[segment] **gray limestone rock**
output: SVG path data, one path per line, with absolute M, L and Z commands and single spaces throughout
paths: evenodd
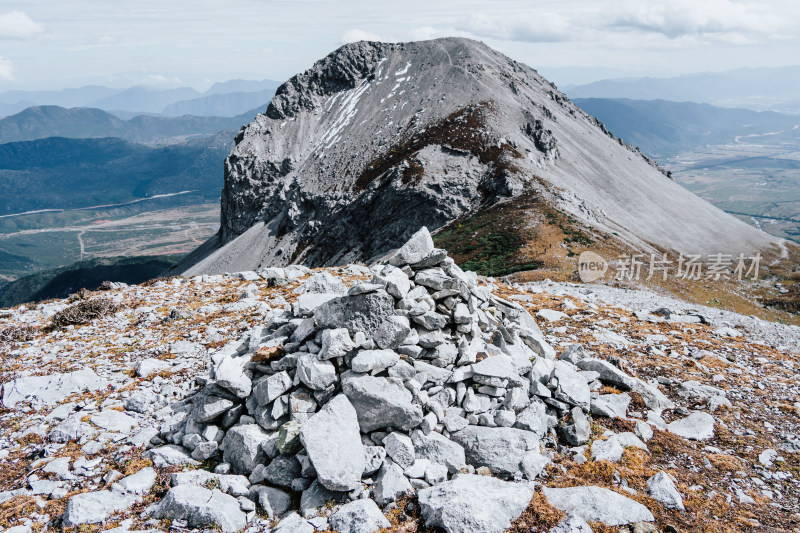
M 695 440 L 706 440 L 711 439 L 714 435 L 714 418 L 707 413 L 701 412 L 695 412 L 682 419 L 677 420 L 667 425 L 667 430 L 670 432 L 685 438 Z
M 433 463 L 443 464 L 447 466 L 450 473 L 454 473 L 466 466 L 466 458 L 464 448 L 459 444 L 436 432 L 432 432 L 426 436 L 422 431 L 417 430 L 412 432 L 411 438 L 415 449 L 417 459 L 426 459 Z
M 343 356 L 356 347 L 350 336 L 350 332 L 345 328 L 340 328 L 323 329 L 321 340 L 321 348 L 317 358 L 323 360 L 327 360 Z
M 379 350 L 364 350 L 359 352 L 352 360 L 350 366 L 354 372 L 363 373 L 371 372 L 376 373 L 380 372 L 396 364 L 400 359 L 399 354 L 393 350 L 385 349 Z
M 487 466 L 495 474 L 501 476 L 512 476 L 520 471 L 520 463 L 528 451 L 539 451 L 539 439 L 534 433 L 527 431 L 506 427 L 495 427 L 469 426 L 451 435 L 452 440 L 464 448 L 467 462 L 475 467 Z
M 373 292 L 341 297 L 329 301 L 319 306 L 315 311 L 315 320 L 318 328 L 324 329 L 347 328 L 351 336 L 360 331 L 370 337 L 374 337 L 383 321 L 394 313 L 394 299 L 387 292 L 380 290 Z
M 292 499 L 291 494 L 282 490 L 276 488 L 263 486 L 253 486 L 251 489 L 251 494 L 257 502 L 266 515 L 272 518 L 279 517 L 285 514 L 291 507 Z
M 94 391 L 105 388 L 109 382 L 101 378 L 91 368 L 84 368 L 78 371 L 62 374 L 58 373 L 44 376 L 24 376 L 3 384 L 3 392 L 2 403 L 6 408 L 14 409 L 18 403 L 29 402 L 36 406 L 43 405 L 52 405 L 61 401 L 71 394 L 83 391 Z
M 319 482 L 329 490 L 340 491 L 350 491 L 360 486 L 361 476 L 365 469 L 366 461 L 359 430 L 359 423 L 356 410 L 345 395 L 338 395 L 330 401 L 316 414 L 309 419 L 301 428 L 301 439 L 310 460 L 316 470 Z
M 623 419 L 627 417 L 627 410 L 631 400 L 630 394 L 625 393 L 620 394 L 602 394 L 591 401 L 591 414 L 611 418 L 621 418 Z
M 652 497 L 663 504 L 666 508 L 684 510 L 683 499 L 671 477 L 665 471 L 661 471 L 656 474 L 647 480 L 647 492 Z
M 575 514 L 587 521 L 596 521 L 612 526 L 616 526 L 639 522 L 653 522 L 654 518 L 651 512 L 643 505 L 608 489 L 594 486 L 581 486 L 583 487 L 560 488 L 553 488 L 543 487 L 543 492 L 549 503 L 555 507 L 567 513 Z
M 533 487 L 529 484 L 506 482 L 492 477 L 466 474 L 460 474 L 451 480 L 419 491 L 418 496 L 422 516 L 427 527 L 439 527 L 448 533 L 500 533 L 509 527 L 512 521 L 519 517 L 528 506 L 533 495 Z
M 571 422 L 562 426 L 561 430 L 565 440 L 572 446 L 578 446 L 586 443 L 591 435 L 591 428 L 589 419 L 579 407 L 575 407 L 571 411 L 572 418 Z
M 383 445 L 388 456 L 396 463 L 405 468 L 409 467 L 415 460 L 415 449 L 410 437 L 402 433 L 396 432 L 392 432 L 383 439 Z
M 331 491 L 324 487 L 318 480 L 314 480 L 308 488 L 302 492 L 300 503 L 300 513 L 306 518 L 317 515 L 329 502 L 338 503 L 342 503 L 348 501 L 347 492 Z
M 384 463 L 378 474 L 374 490 L 374 498 L 378 505 L 384 506 L 409 492 L 412 488 L 401 467 L 395 464 Z
M 290 513 L 283 518 L 274 529 L 271 530 L 271 533 L 315 533 L 316 529 L 313 525 L 296 513 Z
M 297 361 L 296 375 L 299 380 L 308 387 L 316 391 L 320 391 L 325 390 L 336 382 L 338 378 L 333 364 L 326 360 L 320 360 L 314 355 L 310 354 L 299 357 Z
M 421 408 L 417 405 L 412 404 L 412 395 L 401 383 L 381 377 L 365 376 L 349 377 L 343 381 L 342 390 L 358 413 L 358 421 L 362 432 L 369 432 L 386 427 L 394 427 L 403 429 L 407 431 L 419 425 L 422 421 L 423 414 Z
M 434 244 L 428 228 L 424 226 L 411 236 L 409 240 L 398 249 L 388 258 L 388 262 L 392 265 L 397 266 L 403 266 L 407 264 L 413 264 L 421 262 L 424 259 L 434 250 Z
M 556 526 L 550 529 L 549 533 L 593 533 L 591 526 L 582 518 L 580 516 L 573 514 L 568 514 L 565 518 L 560 521 Z
M 125 510 L 136 502 L 136 497 L 126 493 L 108 490 L 77 494 L 69 499 L 63 517 L 63 524 L 67 527 L 72 527 L 84 524 L 93 524 L 103 522 L 110 518 L 114 513 Z
M 341 533 L 373 533 L 382 528 L 389 528 L 391 525 L 387 518 L 382 513 L 374 501 L 370 499 L 361 499 L 345 504 L 329 517 L 329 523 L 332 529 Z
M 166 445 L 150 449 L 143 454 L 144 458 L 151 459 L 156 467 L 161 468 L 172 466 L 199 465 L 198 461 L 192 459 L 185 449 L 180 446 L 172 445 Z
M 227 432 L 220 446 L 223 451 L 223 458 L 225 462 L 230 464 L 236 473 L 249 474 L 259 464 L 263 463 L 267 457 L 261 447 L 262 443 L 268 439 L 269 434 L 256 424 L 247 424 L 230 428 Z
M 118 481 L 119 485 L 127 491 L 133 494 L 142 495 L 150 491 L 150 490 L 155 483 L 157 478 L 157 473 L 152 467 L 145 467 L 137 472 L 121 479 Z
M 180 485 L 170 489 L 162 500 L 148 508 L 148 513 L 155 518 L 165 518 L 185 520 L 189 528 L 203 528 L 215 526 L 225 533 L 236 533 L 245 527 L 247 520 L 246 514 L 241 510 L 238 500 L 232 496 L 223 493 L 217 489 L 211 490 L 202 487 L 190 485 Z

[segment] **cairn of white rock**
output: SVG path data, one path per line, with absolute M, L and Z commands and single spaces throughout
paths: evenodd
M 425 524 L 451 531 L 502 531 L 526 508 L 534 491 L 531 483 L 550 462 L 543 443 L 554 449 L 558 438 L 572 446 L 584 445 L 590 436 L 589 413 L 625 417 L 629 395 L 596 395 L 601 382 L 640 392 L 652 410 L 667 407 L 669 401 L 655 389 L 604 361 L 587 358 L 579 347 L 571 347 L 558 361 L 531 315 L 518 304 L 499 298 L 478 284 L 476 274 L 462 271 L 443 250 L 436 249 L 425 227 L 383 264 L 372 268 L 373 278 L 348 288 L 328 273 L 316 273 L 304 283 L 292 311 L 275 312 L 267 323 L 213 354 L 210 376 L 199 381 L 202 389 L 184 403 L 185 418 L 164 427 L 159 439 L 171 443 L 148 451 L 158 467 L 211 460 L 215 471 L 193 470 L 171 475 L 173 489 L 147 511 L 154 517 L 184 520 L 190 528 L 215 524 L 226 531 L 242 530 L 257 508 L 302 532 L 326 525 L 341 530 L 370 531 L 389 526 L 379 509 L 416 490 Z M 329 501 L 344 505 L 328 517 L 314 518 Z M 645 507 L 635 504 L 637 519 L 653 520 Z M 621 449 L 638 438 L 630 432 L 617 446 Z

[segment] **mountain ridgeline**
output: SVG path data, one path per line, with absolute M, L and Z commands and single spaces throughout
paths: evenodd
M 535 197 L 538 208 L 521 212 L 521 225 L 545 208 L 567 215 L 611 239 L 640 250 L 700 251 L 709 248 L 737 251 L 760 250 L 769 246 L 770 237 L 706 203 L 669 179 L 654 162 L 613 135 L 528 66 L 514 61 L 480 43 L 459 38 L 396 44 L 361 42 L 345 45 L 281 85 L 267 110 L 236 137 L 236 145 L 226 161 L 220 232 L 177 268 L 187 274 L 244 270 L 295 262 L 316 266 L 373 259 L 404 242 L 420 225 L 439 229 L 461 218 L 479 214 L 494 205 L 522 197 Z
M 760 112 L 744 109 L 721 108 L 707 104 L 661 100 L 608 99 L 604 98 L 577 98 L 572 101 L 591 115 L 595 116 L 613 133 L 627 142 L 638 147 L 645 153 L 654 157 L 667 157 L 703 146 L 731 143 L 748 136 L 767 136 L 774 140 L 789 137 L 800 138 L 800 117 L 767 111 Z

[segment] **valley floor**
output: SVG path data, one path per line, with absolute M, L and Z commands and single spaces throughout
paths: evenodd
M 39 271 L 61 267 L 86 259 L 106 257 L 186 254 L 199 246 L 217 231 L 219 224 L 219 203 L 156 208 L 143 205 L 57 212 L 35 213 L 17 217 L 0 219 L 0 278 L 10 281 Z
M 783 137 L 773 141 L 768 137 L 743 138 L 729 145 L 711 146 L 680 154 L 661 162 L 663 166 L 672 171 L 675 180 L 714 205 L 775 236 L 800 242 L 800 189 L 797 185 L 800 172 L 800 139 L 796 136 Z

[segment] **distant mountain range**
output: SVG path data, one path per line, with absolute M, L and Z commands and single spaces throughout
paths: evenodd
M 577 86 L 566 86 L 562 88 L 571 99 L 586 98 L 622 98 L 646 100 L 664 100 L 686 102 L 707 103 L 725 107 L 739 107 L 762 110 L 771 109 L 800 114 L 800 100 L 797 89 L 800 84 L 800 65 L 774 68 L 767 67 L 739 69 L 716 73 L 703 73 L 665 78 L 625 78 L 604 80 Z
M 213 94 L 193 99 L 179 101 L 165 107 L 162 112 L 166 115 L 173 116 L 193 115 L 204 116 L 212 116 L 216 115 L 226 117 L 248 112 L 255 108 L 262 112 L 266 110 L 267 104 L 274 94 L 274 90 L 263 90 L 252 92 L 238 92 Z
M 15 115 L 0 119 L 0 143 L 28 141 L 50 137 L 91 138 L 114 137 L 131 141 L 152 144 L 167 144 L 182 140 L 187 137 L 214 134 L 223 130 L 236 130 L 252 121 L 256 114 L 265 110 L 265 105 L 233 117 L 183 115 L 179 117 L 165 117 L 145 115 L 139 115 L 127 120 L 123 120 L 112 114 L 97 108 L 74 108 L 68 109 L 57 106 L 37 106 L 28 108 Z
M 128 202 L 157 195 L 171 194 L 187 190 L 197 191 L 211 201 L 217 199 L 222 186 L 223 162 L 233 145 L 234 132 L 228 131 L 208 137 L 162 147 L 152 147 L 115 138 L 77 139 L 54 137 L 30 141 L 0 144 L 0 215 L 46 209 L 64 209 L 85 207 L 103 204 Z
M 21 303 L 38 301 L 55 298 L 63 298 L 82 289 L 95 290 L 105 281 L 113 281 L 134 284 L 140 283 L 158 276 L 179 260 L 181 256 L 145 256 L 143 257 L 129 257 L 97 258 L 78 262 L 66 267 L 38 272 L 4 285 L 0 285 L 0 307 L 10 307 Z
M 759 112 L 751 110 L 723 108 L 705 104 L 659 100 L 652 101 L 628 99 L 576 98 L 574 102 L 585 111 L 599 119 L 610 131 L 627 142 L 638 147 L 647 154 L 659 158 L 673 156 L 680 152 L 707 145 L 727 144 L 747 135 L 761 135 L 769 133 L 770 137 L 785 136 L 800 137 L 800 117 L 773 112 Z
M 53 91 L 24 91 L 16 90 L 0 93 L 0 116 L 12 115 L 32 106 L 53 105 L 69 108 L 80 107 L 90 107 L 112 112 L 127 113 L 146 113 L 172 115 L 190 114 L 206 116 L 234 116 L 253 108 L 266 105 L 280 83 L 272 80 L 232 80 L 215 84 L 205 92 L 199 92 L 191 88 L 155 89 L 141 86 L 119 89 L 97 86 L 91 86 Z

